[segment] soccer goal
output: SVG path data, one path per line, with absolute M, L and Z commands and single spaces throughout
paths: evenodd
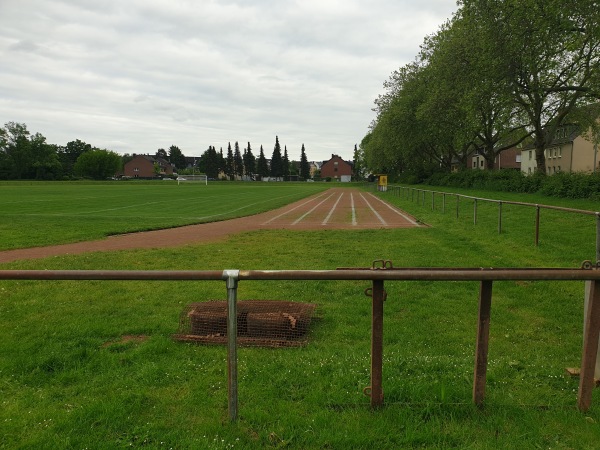
M 207 175 L 199 175 L 193 174 L 195 175 L 183 175 L 178 177 L 177 179 L 178 185 L 182 183 L 201 183 L 207 185 L 208 183 L 208 179 Z

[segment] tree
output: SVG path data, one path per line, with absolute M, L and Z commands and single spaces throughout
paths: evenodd
M 257 171 L 258 175 L 262 178 L 270 176 L 269 175 L 269 168 L 268 163 L 265 157 L 262 145 L 261 144 L 259 156 L 257 164 Z
M 284 152 L 282 160 L 282 164 L 283 174 L 284 180 L 289 180 L 290 170 L 290 162 L 287 150 L 287 146 L 284 146 Z
M 234 179 L 235 173 L 234 158 L 232 148 L 230 142 L 228 146 L 227 156 L 225 162 L 225 173 L 228 178 L 233 181 Z
M 214 179 L 218 178 L 219 170 L 219 157 L 214 146 L 210 146 L 201 156 L 198 165 L 200 171 L 205 173 L 208 178 Z
M 484 43 L 497 58 L 505 62 L 501 74 L 511 88 L 514 103 L 526 119 L 526 124 L 533 137 L 536 152 L 537 172 L 546 173 L 545 160 L 545 150 L 554 138 L 557 130 L 566 123 L 583 106 L 595 103 L 600 97 L 600 25 L 597 2 L 586 0 L 574 0 L 570 2 L 559 0 L 549 0 L 542 2 L 535 0 L 462 0 L 462 11 L 469 20 L 480 23 L 484 31 L 481 35 Z M 586 129 L 597 117 L 578 118 Z
M 353 177 L 355 181 L 360 181 L 364 179 L 364 174 L 365 170 L 364 163 L 364 151 L 361 149 L 359 150 L 358 146 L 355 144 L 353 155 Z
M 81 154 L 92 149 L 92 146 L 78 139 L 74 140 L 67 143 L 65 147 L 60 148 L 58 151 L 58 157 L 62 167 L 63 175 L 71 177 L 73 174 L 73 168 L 75 163 Z
M 62 167 L 59 160 L 57 152 L 57 145 L 48 144 L 45 137 L 39 133 L 35 133 L 30 139 L 30 152 L 31 164 L 26 177 L 41 180 L 54 180 L 59 178 L 62 173 Z
M 310 168 L 305 151 L 305 147 L 303 143 L 301 148 L 300 167 L 300 177 L 305 180 L 308 180 L 310 177 Z
M 167 161 L 169 161 L 169 157 L 166 150 L 162 148 L 159 148 L 156 153 L 155 155 L 157 158 L 161 158 Z
M 238 142 L 236 140 L 235 145 L 235 150 L 233 155 L 234 171 L 235 175 L 240 177 L 241 178 L 243 176 L 244 172 L 244 166 L 243 161 Z
M 120 155 L 112 151 L 97 149 L 93 149 L 82 154 L 77 160 L 74 167 L 74 172 L 79 176 L 102 180 L 114 176 L 121 168 L 122 161 Z
M 7 178 L 13 178 L 20 179 L 26 176 L 28 169 L 32 164 L 30 152 L 29 131 L 24 123 L 7 122 L 1 132 L 2 136 L 0 140 L 0 145 L 2 145 L 2 150 L 5 156 L 4 159 L 5 169 L 7 172 Z
M 248 142 L 248 146 L 244 151 L 243 159 L 244 169 L 245 174 L 250 177 L 253 177 L 256 171 L 256 159 L 253 154 L 251 148 L 250 142 Z
M 180 149 L 176 145 L 171 145 L 169 149 L 169 156 L 168 161 L 172 164 L 178 169 L 182 169 L 186 168 L 187 164 L 185 157 Z
M 284 173 L 283 162 L 282 158 L 280 145 L 279 143 L 278 136 L 276 136 L 276 141 L 271 159 L 270 176 L 275 178 L 279 178 L 283 177 Z

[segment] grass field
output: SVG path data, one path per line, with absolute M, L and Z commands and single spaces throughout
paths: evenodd
M 384 408 L 372 412 L 362 390 L 369 384 L 370 304 L 363 282 L 240 282 L 239 298 L 307 301 L 319 304 L 319 320 L 313 325 L 307 347 L 287 349 L 240 348 L 240 421 L 234 425 L 227 422 L 226 348 L 188 345 L 171 340 L 181 311 L 188 302 L 225 298 L 224 282 L 70 282 L 6 281 L 0 283 L 0 448 L 177 448 L 181 449 L 278 448 L 527 448 L 594 449 L 600 440 L 600 397 L 596 391 L 591 409 L 585 414 L 576 409 L 577 380 L 564 376 L 565 367 L 579 366 L 581 348 L 583 284 L 575 282 L 499 282 L 494 284 L 486 405 L 481 411 L 471 404 L 477 309 L 478 283 L 444 282 L 388 282 L 384 321 Z M 533 212 L 525 208 L 505 207 L 504 232 L 498 235 L 496 207 L 480 205 L 478 224 L 473 224 L 467 206 L 460 217 L 386 194 L 379 195 L 427 223 L 430 228 L 304 231 L 262 230 L 233 236 L 226 241 L 171 249 L 107 252 L 4 264 L 2 269 L 326 269 L 369 266 L 374 259 L 392 259 L 396 266 L 482 267 L 578 267 L 583 259 L 594 259 L 594 218 L 543 212 L 540 247 L 533 246 Z M 597 210 L 593 202 L 566 202 L 530 196 L 513 196 L 534 203 L 558 203 L 584 209 Z M 235 193 L 245 185 L 219 185 L 230 197 L 243 198 Z
M 324 184 L 312 183 L 242 183 L 211 183 L 207 186 L 200 183 L 178 184 L 174 181 L 161 181 L 152 182 L 72 183 L 0 183 L 0 250 L 40 246 L 102 238 L 110 235 L 216 221 L 255 214 L 276 208 L 305 197 L 326 188 Z

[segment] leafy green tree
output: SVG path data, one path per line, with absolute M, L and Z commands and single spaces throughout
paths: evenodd
M 59 160 L 57 152 L 57 145 L 48 144 L 45 137 L 39 133 L 35 133 L 30 139 L 30 152 L 31 164 L 28 170 L 27 178 L 42 180 L 54 180 L 60 178 L 62 171 L 62 167 Z
M 229 180 L 234 180 L 235 172 L 234 157 L 232 148 L 230 143 L 229 142 L 228 147 L 227 156 L 225 162 L 225 173 Z
M 185 169 L 187 165 L 185 157 L 181 150 L 176 145 L 171 145 L 169 149 L 169 156 L 168 161 L 172 164 L 178 169 Z
M 262 178 L 264 178 L 269 176 L 269 168 L 267 160 L 264 154 L 263 146 L 261 144 L 259 156 L 257 163 L 257 171 L 258 175 Z
M 167 152 L 165 149 L 161 148 L 159 148 L 156 153 L 155 155 L 157 158 L 161 158 L 167 161 L 169 161 L 169 157 Z
M 233 158 L 234 168 L 234 172 L 236 176 L 242 177 L 244 173 L 244 166 L 243 161 L 238 142 L 236 140 L 235 144 L 235 148 Z
M 119 154 L 111 151 L 98 149 L 93 149 L 82 154 L 77 160 L 74 167 L 74 171 L 76 175 L 101 180 L 114 176 L 121 168 L 122 160 Z
M 74 140 L 67 143 L 65 147 L 60 148 L 58 151 L 58 157 L 60 162 L 62 166 L 62 170 L 64 175 L 69 177 L 73 176 L 73 168 L 75 163 L 81 154 L 92 149 L 92 146 L 78 139 Z
M 543 2 L 534 0 L 464 0 L 460 2 L 462 14 L 471 22 L 481 24 L 482 32 L 478 37 L 494 56 L 505 63 L 494 67 L 510 87 L 514 102 L 527 120 L 526 124 L 533 137 L 536 153 L 537 171 L 545 175 L 545 150 L 554 138 L 557 130 L 567 122 L 583 106 L 596 103 L 600 95 L 600 25 L 597 2 L 589 0 L 575 0 L 568 2 L 560 0 L 547 0 Z M 585 128 L 595 121 L 596 117 L 578 118 L 588 122 L 583 124 Z
M 219 170 L 219 157 L 214 146 L 210 146 L 201 156 L 198 165 L 200 171 L 206 173 L 207 177 L 215 179 L 218 178 Z
M 307 158 L 304 145 L 303 143 L 301 148 L 300 167 L 300 177 L 304 179 L 304 180 L 308 180 L 310 177 L 310 167 Z
M 276 136 L 276 141 L 271 159 L 270 176 L 276 178 L 280 178 L 284 176 L 284 171 L 283 162 L 280 145 L 279 143 L 278 136 Z
M 29 137 L 30 133 L 24 123 L 7 122 L 2 130 L 2 137 L 0 142 L 3 147 L 3 151 L 5 154 L 5 161 L 8 178 L 21 179 L 27 176 L 28 170 L 32 164 L 30 149 L 30 144 Z

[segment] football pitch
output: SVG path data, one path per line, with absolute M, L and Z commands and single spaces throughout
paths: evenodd
M 104 238 L 111 235 L 175 227 L 185 225 L 211 222 L 251 215 L 277 208 L 329 188 L 329 184 L 313 183 L 240 183 L 184 184 L 178 185 L 174 182 L 157 181 L 153 182 L 58 183 L 0 183 L 0 250 L 41 246 Z

